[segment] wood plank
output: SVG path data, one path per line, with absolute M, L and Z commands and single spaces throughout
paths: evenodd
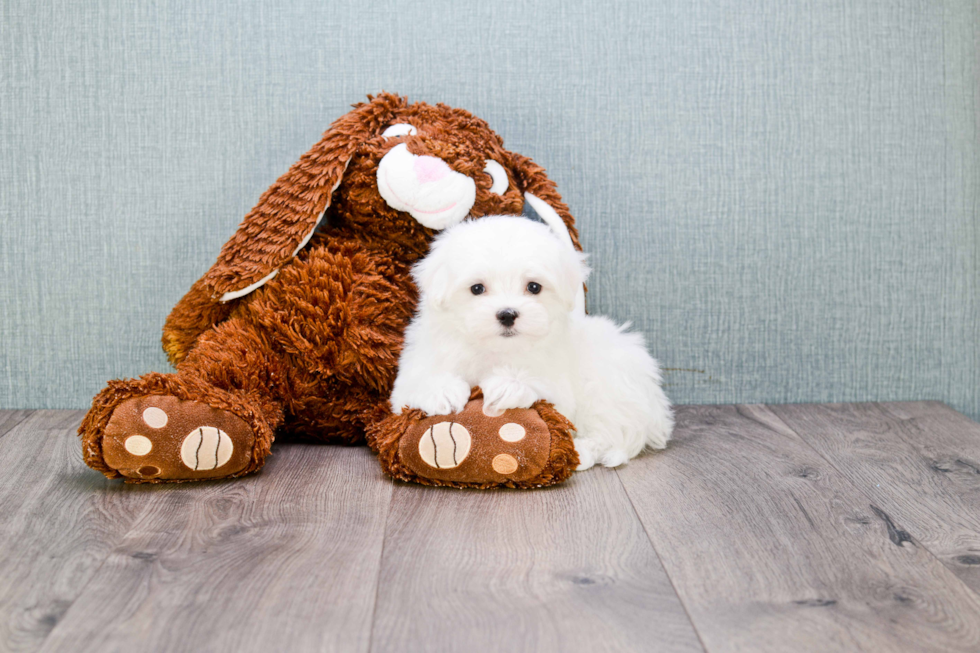
M 0 410 L 0 438 L 4 435 L 19 423 L 28 417 L 35 411 L 32 410 Z
M 129 528 L 139 510 L 130 490 L 86 467 L 82 460 L 80 444 L 75 432 L 85 411 L 34 411 L 0 439 L 0 520 L 0 651 L 35 651 L 97 571 L 111 549 Z
M 50 635 L 42 651 L 160 650 L 165 651 L 367 651 L 387 511 L 393 484 L 382 475 L 375 457 L 365 448 L 281 443 L 261 474 L 236 480 L 174 485 L 142 486 L 147 508 Z
M 703 650 L 614 472 L 598 469 L 576 475 L 564 486 L 532 491 L 464 491 L 397 484 L 389 519 L 371 650 L 479 651 L 590 651 L 641 650 L 698 651 Z
M 772 406 L 772 410 L 805 441 L 862 490 L 971 588 L 980 593 L 980 425 L 939 402 L 910 403 Z
M 904 531 L 904 524 L 876 506 L 764 406 L 707 406 L 679 408 L 676 440 L 665 452 L 637 458 L 618 473 L 708 651 L 975 651 L 980 649 L 980 598 Z

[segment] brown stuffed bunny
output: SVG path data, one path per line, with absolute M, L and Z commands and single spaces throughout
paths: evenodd
M 138 482 L 186 481 L 241 476 L 261 469 L 276 434 L 370 445 L 378 454 L 384 471 L 398 479 L 460 487 L 536 487 L 565 481 L 578 463 L 568 422 L 546 402 L 497 416 L 484 415 L 479 388 L 462 414 L 430 417 L 415 409 L 393 416 L 388 403 L 405 330 L 418 296 L 409 274 L 410 265 L 425 255 L 435 232 L 462 220 L 493 214 L 524 214 L 545 222 L 579 248 L 574 221 L 543 169 L 524 157 L 504 149 L 502 140 L 483 121 L 462 110 L 418 103 L 385 93 L 358 105 L 332 125 L 321 140 L 266 191 L 222 250 L 217 261 L 174 308 L 164 326 L 163 345 L 177 372 L 113 381 L 98 395 L 79 429 L 86 463 L 109 477 Z

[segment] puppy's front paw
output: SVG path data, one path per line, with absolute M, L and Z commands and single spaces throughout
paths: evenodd
M 502 375 L 493 375 L 484 380 L 481 385 L 484 397 L 484 412 L 489 415 L 498 415 L 509 409 L 522 408 L 530 408 L 534 402 L 540 398 L 537 392 L 524 382 L 514 377 Z
M 462 411 L 469 400 L 471 392 L 469 384 L 460 377 L 446 374 L 429 378 L 422 387 L 416 387 L 403 399 L 403 404 L 411 408 L 419 408 L 429 415 L 446 415 Z

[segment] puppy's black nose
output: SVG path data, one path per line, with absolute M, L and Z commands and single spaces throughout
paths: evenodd
M 496 317 L 501 324 L 506 327 L 512 327 L 519 314 L 516 310 L 507 308 L 501 310 L 496 313 Z

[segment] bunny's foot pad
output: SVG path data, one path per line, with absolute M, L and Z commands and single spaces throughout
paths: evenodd
M 487 488 L 502 486 L 520 488 L 540 487 L 557 483 L 567 479 L 578 463 L 571 437 L 571 426 L 550 404 L 539 402 L 529 409 L 511 409 L 498 416 L 485 415 L 483 401 L 479 398 L 470 401 L 462 412 L 451 415 L 427 416 L 420 411 L 411 411 L 389 418 L 373 436 L 385 471 L 396 478 L 432 485 Z
M 254 442 L 253 432 L 246 422 L 234 414 L 194 400 L 181 400 L 171 395 L 149 395 L 126 399 L 115 408 L 106 426 L 102 442 L 102 454 L 107 465 L 131 481 L 142 482 L 186 481 L 221 478 L 236 475 L 249 465 Z

